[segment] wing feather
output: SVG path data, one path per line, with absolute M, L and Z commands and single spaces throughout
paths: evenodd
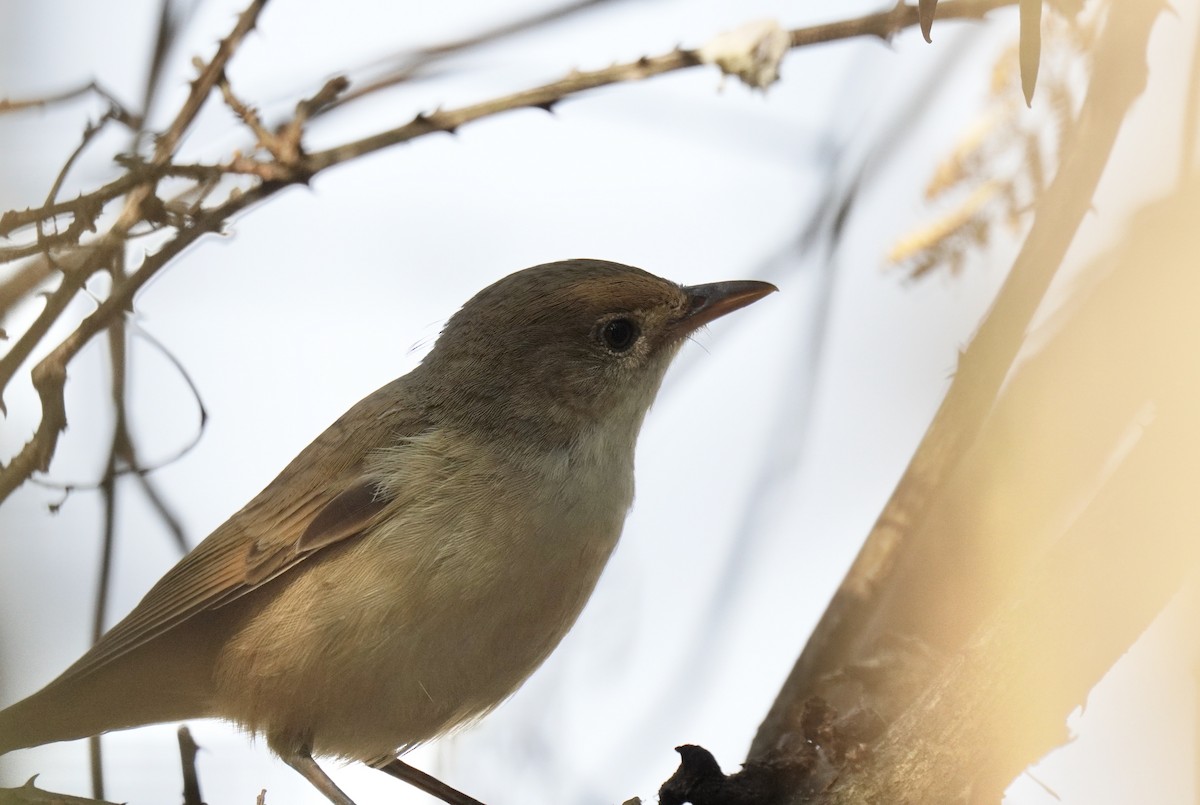
M 421 431 L 421 423 L 406 403 L 402 378 L 392 382 L 361 401 L 305 448 L 264 490 L 217 529 L 162 577 L 128 616 L 106 633 L 98 643 L 59 678 L 57 682 L 91 673 L 160 636 L 202 612 L 223 606 L 280 576 L 324 548 L 360 535 L 385 506 L 375 481 L 364 476 L 365 459 L 374 450 Z

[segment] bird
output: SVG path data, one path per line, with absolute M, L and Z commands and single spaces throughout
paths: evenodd
M 697 328 L 778 290 L 768 282 L 738 281 L 682 286 L 635 267 L 595 259 L 571 259 L 516 271 L 478 292 L 447 321 L 432 349 L 416 368 L 359 401 L 294 458 L 273 481 L 172 567 L 131 611 L 74 664 L 38 692 L 0 711 L 0 753 L 150 724 L 213 717 L 229 720 L 257 737 L 336 805 L 355 805 L 314 760 L 318 757 L 368 763 L 456 805 L 477 801 L 400 760 L 405 751 L 482 717 L 511 695 L 549 655 L 575 622 L 616 544 L 634 497 L 634 448 L 643 422 L 674 356 Z

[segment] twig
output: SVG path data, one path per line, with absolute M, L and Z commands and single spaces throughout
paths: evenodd
M 208 415 L 196 383 L 178 358 L 159 341 L 143 329 L 135 327 L 133 334 L 145 340 L 161 353 L 180 375 L 196 403 L 199 415 L 198 429 L 190 440 L 171 454 L 151 465 L 144 464 L 139 458 L 127 425 L 123 428 L 127 438 L 116 445 L 119 449 L 120 462 L 113 466 L 111 472 L 115 477 L 132 476 L 138 483 L 148 502 L 166 527 L 176 548 L 183 554 L 189 549 L 181 523 L 150 478 L 150 474 L 161 467 L 170 465 L 195 448 L 200 442 L 206 426 Z M 67 494 L 80 490 L 101 490 L 107 475 L 99 482 L 53 482 L 43 479 L 32 479 L 33 483 L 43 487 L 62 491 Z M 127 424 L 128 418 L 127 414 L 124 419 Z
M 25 227 L 32 226 L 38 222 L 61 215 L 70 214 L 79 217 L 94 211 L 96 215 L 106 202 L 120 197 L 139 184 L 156 180 L 167 174 L 171 166 L 150 166 L 143 162 L 124 161 L 128 172 L 97 189 L 74 199 L 58 201 L 38 207 L 24 210 L 10 210 L 0 215 L 0 237 L 7 237 Z
M 98 89 L 94 81 L 84 85 L 58 93 L 39 98 L 20 100 L 0 99 L 0 113 L 5 113 L 45 107 L 81 97 Z
M 4 317 L 16 303 L 25 298 L 50 277 L 51 272 L 49 260 L 32 260 L 21 266 L 8 277 L 0 283 L 0 318 Z M 32 247 L 34 251 L 24 256 L 30 256 L 38 251 L 37 245 L 33 243 Z M 0 262 L 4 262 L 2 255 L 6 250 L 0 249 Z
M 105 632 L 116 535 L 117 479 L 121 456 L 128 448 L 129 440 L 126 405 L 128 353 L 124 317 L 117 317 L 108 325 L 108 336 L 110 375 L 110 393 L 115 415 L 114 427 L 101 488 L 104 504 L 102 546 L 92 624 L 92 645 L 97 644 Z M 95 799 L 104 799 L 104 786 L 101 735 L 89 736 L 92 794 Z M 124 259 L 123 254 L 113 260 L 110 270 L 115 285 L 125 277 Z
M 164 72 L 163 68 L 166 58 L 191 16 L 199 5 L 197 2 L 177 3 L 170 0 L 160 0 L 160 7 L 158 25 L 155 36 L 155 42 L 147 72 L 146 83 L 143 90 L 142 105 L 144 115 L 148 115 L 152 105 L 158 94 Z
M 52 267 L 50 259 L 42 259 L 37 266 L 29 266 L 30 275 L 21 279 L 14 278 L 13 283 L 6 282 L 0 288 L 0 312 L 6 312 L 8 308 L 20 301 L 24 295 L 49 276 Z M 0 248 L 0 263 L 12 262 L 44 253 L 44 245 L 36 242 L 18 247 Z
M 192 83 L 190 92 L 181 109 L 165 132 L 157 138 L 152 164 L 160 164 L 166 162 L 176 149 L 183 135 L 192 123 L 213 89 L 224 74 L 226 66 L 246 35 L 256 26 L 258 18 L 268 0 L 252 0 L 250 4 L 240 15 L 232 31 L 220 41 L 216 54 Z
M 256 109 L 240 100 L 233 91 L 227 79 L 223 77 L 219 80 L 218 85 L 226 104 L 254 135 L 258 145 L 270 154 L 275 164 L 288 168 L 294 167 L 303 154 L 302 137 L 303 129 L 312 115 L 331 105 L 348 86 L 348 79 L 338 76 L 327 81 L 312 97 L 303 99 L 297 103 L 292 118 L 275 132 L 270 131 L 263 123 Z M 260 172 L 256 169 L 249 171 L 256 175 Z M 236 159 L 231 164 L 239 163 Z
M 195 762 L 198 752 L 198 747 L 193 738 L 188 727 L 184 725 L 179 727 L 177 734 L 181 763 L 183 783 L 183 805 L 204 805 L 201 794 Z
M 58 194 L 70 170 L 86 148 L 112 118 L 109 113 L 103 116 L 94 124 L 89 122 L 84 131 L 81 141 L 68 157 L 52 183 L 43 207 L 52 207 L 56 203 Z M 56 232 L 56 238 L 76 243 L 85 229 L 95 229 L 94 216 L 90 219 L 77 215 L 69 227 L 66 236 Z M 46 260 L 52 266 L 57 267 L 50 251 L 50 243 L 44 231 L 44 222 L 40 219 L 36 222 L 37 242 L 41 247 Z
M 525 33 L 548 23 L 559 21 L 579 12 L 598 6 L 612 0 L 578 0 L 558 7 L 536 13 L 529 17 L 507 22 L 477 34 L 395 56 L 390 59 L 398 64 L 377 78 L 367 83 L 356 83 L 356 88 L 340 97 L 324 111 L 329 111 L 352 101 L 411 80 L 423 69 L 438 60 L 465 50 L 501 40 L 515 34 Z
M 88 736 L 87 742 L 89 761 L 91 790 L 93 798 L 97 800 L 104 800 L 104 787 L 102 739 L 101 735 Z
M 38 775 L 34 775 L 20 788 L 0 788 L 0 805 L 116 805 L 116 803 L 58 793 L 37 788 L 35 784 Z
M 90 93 L 101 97 L 110 107 L 109 116 L 131 129 L 140 127 L 142 120 L 141 116 L 132 113 L 101 85 L 93 80 L 82 86 L 56 94 L 39 98 L 20 100 L 0 99 L 0 114 L 35 109 L 39 109 L 81 97 Z
M 70 302 L 83 286 L 90 271 L 68 269 L 63 272 L 61 283 L 57 289 L 46 296 L 46 304 L 42 311 L 22 335 L 0 359 L 0 390 L 5 389 L 17 370 L 29 356 L 45 334 L 57 320 Z M 100 241 L 93 248 L 82 252 L 84 259 L 94 259 L 98 262 L 110 261 L 116 250 L 106 241 Z M 0 396 L 0 413 L 6 413 L 5 404 Z M 47 455 L 45 461 L 47 465 L 51 456 Z M 62 373 L 65 380 L 65 365 Z M 47 414 L 43 408 L 43 418 Z
M 226 76 L 222 74 L 217 81 L 217 85 L 226 104 L 254 135 L 259 145 L 268 150 L 278 161 L 280 157 L 274 146 L 274 135 L 264 126 L 256 109 L 238 99 L 232 89 Z
M 901 30 L 920 24 L 918 7 L 905 4 L 905 0 L 898 0 L 892 9 L 851 19 L 791 30 L 791 47 L 795 48 L 862 36 L 872 36 L 888 41 Z M 937 19 L 943 21 L 953 19 L 980 19 L 995 9 L 1016 4 L 1016 0 L 953 0 L 938 4 Z

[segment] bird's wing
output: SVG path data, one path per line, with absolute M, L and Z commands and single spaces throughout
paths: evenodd
M 364 475 L 365 459 L 372 450 L 419 431 L 419 422 L 405 413 L 397 380 L 361 401 L 302 451 L 263 491 L 169 570 L 125 619 L 104 635 L 98 643 L 56 681 L 86 675 L 165 633 L 200 612 L 220 607 L 273 580 L 324 548 L 360 535 L 388 503 L 374 480 Z

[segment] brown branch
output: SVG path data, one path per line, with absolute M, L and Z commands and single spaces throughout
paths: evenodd
M 204 805 L 202 797 L 195 763 L 199 748 L 193 738 L 188 727 L 185 725 L 178 728 L 177 733 L 183 780 L 183 805 Z
M 961 357 L 960 369 L 914 457 L 759 730 L 749 756 L 760 760 L 796 729 L 805 702 L 821 690 L 824 679 L 869 658 L 888 634 L 915 634 L 948 653 L 956 651 L 995 605 L 997 590 L 988 588 L 971 571 L 979 553 L 991 557 L 995 547 L 971 542 L 955 530 L 959 523 L 945 507 L 947 488 L 961 473 L 960 464 L 973 449 L 1023 342 L 1027 327 L 1089 207 L 1125 117 L 1146 83 L 1145 43 L 1162 4 L 1150 3 L 1114 3 L 1096 51 L 1096 65 L 1067 156 L 1039 203 L 1033 226 L 1007 280 L 975 339 Z M 1021 555 L 1019 539 L 1037 539 L 1036 533 L 1005 535 L 1013 557 Z M 989 564 L 998 585 L 1004 583 L 1005 567 Z
M 498 26 L 470 36 L 394 56 L 391 61 L 398 63 L 382 75 L 366 83 L 355 82 L 355 88 L 340 97 L 324 111 L 328 111 L 382 90 L 397 86 L 412 79 L 423 69 L 438 60 L 475 47 L 499 41 L 515 34 L 526 33 L 548 23 L 558 21 L 577 13 L 600 5 L 611 0 L 577 0 L 562 6 L 538 12 L 528 17 L 504 23 Z
M 178 41 L 180 36 L 190 17 L 194 14 L 199 5 L 195 4 L 182 5 L 166 0 L 160 0 L 159 16 L 151 58 L 146 74 L 146 81 L 142 94 L 142 108 L 147 116 L 162 84 L 162 80 L 167 56 Z
M 216 53 L 192 83 L 190 92 L 181 109 L 165 132 L 157 138 L 152 163 L 159 164 L 166 162 L 175 151 L 185 132 L 190 126 L 219 80 L 223 77 L 225 68 L 247 34 L 254 29 L 267 0 L 252 0 L 250 4 L 239 16 L 234 28 L 219 44 Z
M 901 30 L 920 24 L 920 13 L 917 6 L 907 5 L 903 0 L 899 0 L 892 9 L 856 18 L 791 30 L 791 47 L 796 48 L 863 36 L 872 36 L 888 41 Z M 1002 7 L 1016 5 L 1016 0 L 952 0 L 937 4 L 936 19 L 943 20 L 957 19 L 962 20 L 981 19 L 990 12 Z
M 104 503 L 102 544 L 93 614 L 92 645 L 98 643 L 106 628 L 116 536 L 116 516 L 118 501 L 117 477 L 122 456 L 131 449 L 127 424 L 127 388 L 128 348 L 125 319 L 117 316 L 107 328 L 108 339 L 110 374 L 110 393 L 115 415 L 115 419 L 105 471 L 100 486 Z M 105 799 L 102 736 L 93 734 L 88 740 L 93 798 Z M 120 283 L 125 277 L 124 254 L 114 258 L 110 271 L 114 285 Z
M 67 158 L 52 183 L 43 207 L 53 206 L 71 168 L 93 140 L 97 136 L 112 117 L 108 113 L 94 124 L 89 122 L 84 131 L 80 142 Z M 86 229 L 95 230 L 94 215 L 98 213 L 98 209 L 90 219 L 84 216 L 76 216 L 65 233 L 56 232 L 54 239 L 56 246 L 58 242 L 76 243 Z M 44 231 L 45 223 L 41 220 L 36 221 L 37 241 L 47 262 L 53 266 L 54 259 L 50 252 L 51 241 Z
M 44 259 L 27 262 L 2 281 L 0 281 L 0 318 L 4 317 L 15 304 L 29 295 L 51 276 L 50 262 Z M 37 251 L 37 244 L 32 244 L 32 250 L 26 256 L 30 256 Z M 4 254 L 5 250 L 0 249 L 0 255 Z M 1 255 L 0 262 L 5 262 Z
M 132 170 L 97 189 L 74 199 L 60 201 L 34 208 L 7 211 L 0 216 L 0 237 L 7 237 L 21 229 L 61 215 L 86 216 L 93 210 L 97 211 L 106 203 L 122 196 L 138 185 L 161 178 L 171 166 L 151 166 L 138 162 L 136 170 Z
M 45 306 L 35 320 L 0 359 L 0 389 L 5 389 L 17 371 L 75 296 L 83 287 L 87 277 L 92 273 L 92 269 L 84 270 L 81 264 L 80 269 L 65 269 L 60 286 L 47 295 Z M 93 259 L 98 263 L 105 263 L 112 259 L 113 247 L 100 242 L 91 250 L 74 253 L 74 257 L 83 254 L 85 259 Z M 7 412 L 2 398 L 0 398 L 0 413 Z M 44 463 L 48 464 L 50 456 L 46 455 Z
M 109 116 L 131 129 L 135 129 L 141 126 L 142 118 L 128 110 L 116 97 L 97 82 L 93 80 L 82 86 L 45 97 L 21 100 L 0 99 L 0 114 L 35 109 L 40 109 L 92 94 L 97 95 L 109 105 Z
M 270 131 L 263 123 L 256 109 L 238 98 L 227 80 L 223 77 L 217 82 L 225 103 L 255 136 L 257 145 L 269 152 L 273 163 L 287 169 L 293 169 L 303 153 L 302 140 L 303 129 L 312 115 L 330 106 L 348 86 L 348 80 L 339 76 L 329 80 L 312 96 L 297 103 L 292 118 L 275 132 Z M 248 161 L 254 166 L 244 171 L 237 169 L 245 161 L 235 158 L 226 168 L 233 171 L 261 175 L 258 165 L 266 164 L 253 160 Z
M 95 82 L 90 82 L 82 86 L 39 98 L 20 100 L 0 99 L 0 113 L 4 113 L 42 108 L 78 98 L 97 90 Z
M 226 76 L 222 74 L 216 82 L 225 103 L 253 134 L 259 146 L 267 149 L 278 160 L 279 156 L 273 147 L 274 135 L 264 126 L 256 109 L 252 106 L 240 100 L 234 92 Z
M 116 803 L 48 791 L 35 787 L 36 775 L 19 788 L 0 788 L 0 805 L 117 805 Z
M 35 242 L 24 246 L 4 248 L 0 249 L 0 263 L 11 262 L 41 254 L 43 258 L 38 266 L 31 266 L 27 269 L 33 274 L 29 277 L 15 280 L 11 285 L 6 281 L 0 288 L 0 312 L 6 312 L 8 308 L 20 301 L 27 292 L 48 277 L 52 267 L 49 259 L 44 258 L 45 246 Z
M 453 132 L 465 124 L 509 111 L 527 108 L 549 109 L 562 100 L 589 90 L 615 84 L 641 80 L 701 64 L 696 50 L 676 49 L 671 52 L 591 71 L 573 71 L 563 79 L 502 97 L 455 109 L 419 114 L 405 125 L 310 155 L 304 163 L 309 175 L 337 164 L 435 132 Z M 791 47 L 795 48 L 866 36 L 888 39 L 900 30 L 918 24 L 916 8 L 900 3 L 891 10 L 838 22 L 789 30 Z M 938 13 L 942 19 L 977 19 L 998 8 L 1015 4 L 1016 0 L 955 0 L 941 4 Z

